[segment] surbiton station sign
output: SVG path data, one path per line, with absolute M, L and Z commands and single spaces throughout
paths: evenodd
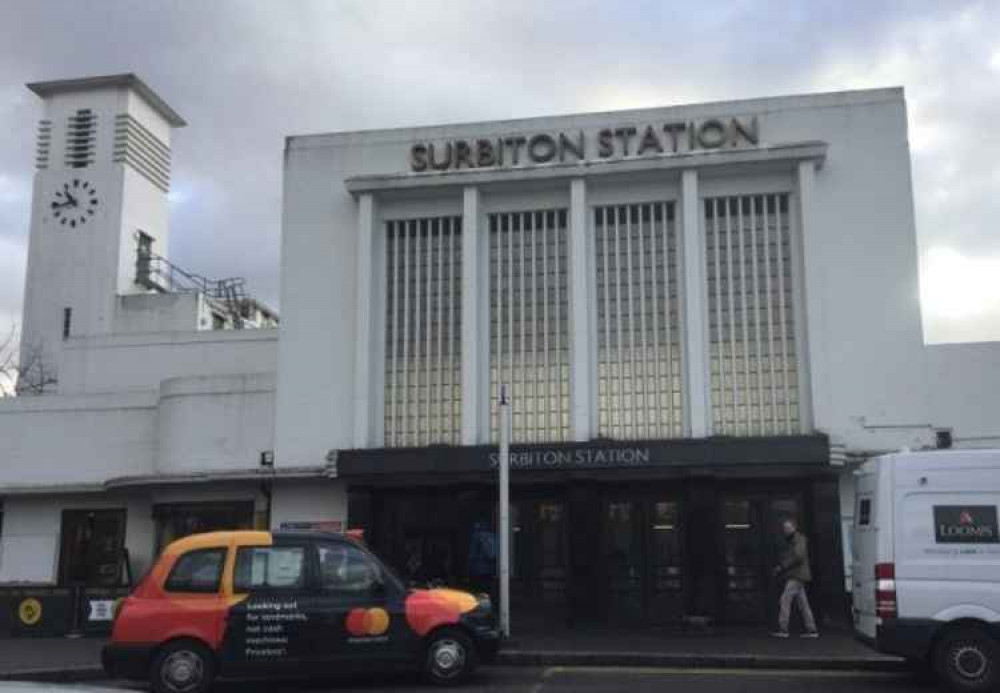
M 759 119 L 754 116 L 749 118 L 713 118 L 700 121 L 681 121 L 641 126 L 632 125 L 602 128 L 589 138 L 583 130 L 572 132 L 561 131 L 472 139 L 457 139 L 435 142 L 423 141 L 412 144 L 409 153 L 410 171 L 417 172 L 516 166 L 527 164 L 568 163 L 624 157 L 637 157 L 689 151 L 754 146 L 759 144 Z

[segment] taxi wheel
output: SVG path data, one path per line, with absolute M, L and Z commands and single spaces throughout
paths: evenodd
M 188 640 L 179 640 L 167 644 L 158 650 L 151 668 L 151 682 L 154 693 L 206 693 L 210 688 L 214 677 L 215 669 L 214 659 L 210 650 L 196 641 Z
M 471 639 L 462 631 L 454 628 L 444 628 L 433 633 L 427 643 L 424 670 L 425 679 L 434 684 L 445 686 L 456 685 L 463 682 L 470 676 L 477 666 L 477 652 Z

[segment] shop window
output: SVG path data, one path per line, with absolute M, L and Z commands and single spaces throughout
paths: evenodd
M 318 546 L 320 585 L 324 591 L 358 594 L 370 592 L 380 581 L 378 568 L 365 553 L 353 546 L 345 544 L 327 544 Z
M 282 546 L 278 547 L 258 547 L 242 548 L 238 550 L 234 574 L 234 591 L 239 592 L 247 592 L 251 590 L 292 590 L 303 589 L 305 582 L 305 548 L 297 546 Z
M 66 585 L 115 586 L 122 584 L 125 560 L 124 546 L 126 515 L 125 510 L 68 510 L 63 512 L 61 534 L 60 567 L 60 583 Z
M 226 549 L 206 549 L 192 551 L 185 554 L 176 561 L 164 586 L 167 592 L 214 593 L 218 591 L 226 554 Z
M 156 525 L 156 548 L 157 553 L 173 541 L 193 534 L 216 531 L 254 529 L 254 505 L 253 501 L 167 504 L 154 506 L 153 513 Z

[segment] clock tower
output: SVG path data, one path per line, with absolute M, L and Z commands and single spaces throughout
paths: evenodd
M 121 296 L 150 291 L 136 281 L 139 246 L 160 256 L 167 257 L 171 129 L 185 125 L 184 120 L 139 78 L 132 74 L 117 75 L 33 83 L 26 86 L 43 100 L 43 116 L 39 123 L 21 342 L 22 384 L 29 391 L 54 390 L 62 345 L 71 336 L 114 334 L 117 305 Z

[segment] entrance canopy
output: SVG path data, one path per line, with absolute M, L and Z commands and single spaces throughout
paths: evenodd
M 817 472 L 830 465 L 830 449 L 828 436 L 818 435 L 748 438 L 717 437 L 698 439 L 635 441 L 594 440 L 580 443 L 511 445 L 511 469 L 519 471 L 538 473 L 641 470 L 668 471 L 696 470 L 700 473 L 711 474 L 714 469 L 752 468 L 767 467 L 773 475 L 775 466 L 792 466 Z M 381 478 L 413 475 L 441 478 L 437 475 L 477 476 L 484 477 L 497 467 L 497 446 L 481 445 L 477 446 L 441 446 L 348 450 L 340 451 L 337 460 L 337 477 L 375 481 Z

